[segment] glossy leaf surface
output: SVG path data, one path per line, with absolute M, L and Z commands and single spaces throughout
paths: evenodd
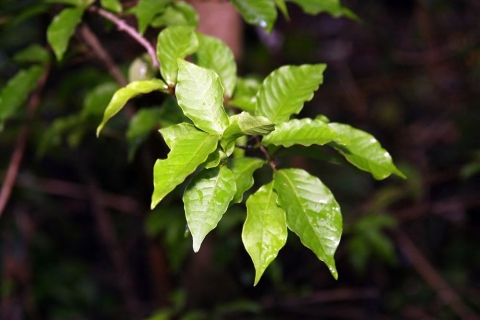
M 227 209 L 236 192 L 235 179 L 233 173 L 225 166 L 217 166 L 217 167 L 203 170 L 192 179 L 188 185 L 183 196 L 188 227 L 192 235 L 193 241 L 193 251 L 198 252 L 202 242 L 207 234 L 216 227 L 222 216 Z
M 183 59 L 187 56 L 196 52 L 198 48 L 198 39 L 194 30 L 194 28 L 187 26 L 175 26 L 173 27 L 169 27 L 163 30 L 158 36 L 157 49 L 157 57 L 161 64 L 160 68 L 162 76 L 169 86 L 173 86 L 177 83 L 178 64 L 177 59 Z
M 197 127 L 209 133 L 221 135 L 225 129 L 229 124 L 229 119 L 223 107 L 223 90 L 220 79 L 214 71 L 202 68 L 188 62 L 178 59 L 178 83 L 176 87 L 176 94 L 179 106 L 181 107 L 185 115 L 192 120 Z
M 277 195 L 273 188 L 273 182 L 259 188 L 260 189 L 249 197 L 246 203 L 247 211 L 247 217 L 242 230 L 242 241 L 254 264 L 256 273 L 254 283 L 256 285 L 267 267 L 276 257 L 280 249 L 285 245 L 287 238 L 287 228 L 285 211 L 277 205 Z
M 366 132 L 352 127 L 348 125 L 337 123 L 329 123 L 329 126 L 349 139 L 349 142 L 344 145 L 340 145 L 336 143 L 332 143 L 332 146 L 337 150 L 351 163 L 360 169 L 371 173 L 375 179 L 379 180 L 384 179 L 393 174 L 401 177 L 406 178 L 402 172 L 396 168 L 390 155 L 386 150 L 382 148 L 380 144 L 373 136 Z
M 259 158 L 243 157 L 240 158 L 230 158 L 227 165 L 234 175 L 236 184 L 236 190 L 237 190 L 232 203 L 238 203 L 242 202 L 243 198 L 243 194 L 252 187 L 254 183 L 253 174 L 256 170 L 262 167 L 266 162 Z
M 85 9 L 81 7 L 74 8 L 67 8 L 62 11 L 54 17 L 47 30 L 47 38 L 48 42 L 52 48 L 58 61 L 62 59 L 65 52 L 68 46 L 69 41 L 75 30 L 76 26 L 80 23 Z
M 138 21 L 138 29 L 141 34 L 143 34 L 150 23 L 155 16 L 163 12 L 169 4 L 173 2 L 173 0 L 140 0 L 134 9 L 135 15 Z
M 315 65 L 289 66 L 284 66 L 272 72 L 265 80 L 257 95 L 257 105 L 255 114 L 265 116 L 273 122 L 277 124 L 283 122 L 288 121 L 291 115 L 299 113 L 303 107 L 304 103 L 312 99 L 314 93 L 323 81 L 323 72 L 326 67 L 323 63 Z
M 198 15 L 194 8 L 190 4 L 183 2 L 175 2 L 170 5 L 166 7 L 165 11 L 151 22 L 151 25 L 155 27 L 172 26 L 186 26 L 197 27 L 199 20 Z
M 251 24 L 258 26 L 270 32 L 277 17 L 277 12 L 274 0 L 231 0 L 232 3 L 237 9 L 246 21 Z
M 163 138 L 168 147 L 171 149 L 175 140 L 183 135 L 191 133 L 200 132 L 194 125 L 186 123 L 182 123 L 174 125 L 161 129 L 160 131 Z
M 106 9 L 116 13 L 120 13 L 122 10 L 122 6 L 120 1 L 118 0 L 100 0 L 101 6 Z
M 342 232 L 342 218 L 339 206 L 330 190 L 316 177 L 311 175 L 302 169 L 283 169 L 275 172 L 274 183 L 274 187 L 278 195 L 278 203 L 286 212 L 288 227 L 300 237 L 302 243 L 316 254 L 318 258 L 326 264 L 334 278 L 337 279 L 338 277 L 334 259 L 334 254 L 338 246 Z
M 198 131 L 186 133 L 170 141 L 171 150 L 168 155 L 167 159 L 161 159 L 157 160 L 154 166 L 154 188 L 151 206 L 152 209 L 169 193 L 178 185 L 184 181 L 187 176 L 194 172 L 196 168 L 208 158 L 209 154 L 216 150 L 219 137 L 204 132 Z M 161 132 L 167 129 L 172 130 L 171 127 L 159 131 Z
M 166 92 L 167 88 L 166 84 L 162 81 L 158 79 L 152 79 L 152 80 L 132 82 L 125 87 L 120 89 L 116 91 L 110 102 L 105 110 L 103 119 L 97 129 L 97 136 L 98 136 L 106 123 L 106 122 L 121 110 L 127 102 L 127 101 L 136 96 L 142 94 L 148 93 L 154 91 L 162 91 Z

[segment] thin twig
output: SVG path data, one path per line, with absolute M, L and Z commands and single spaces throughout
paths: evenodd
M 129 34 L 129 35 L 146 49 L 152 60 L 152 63 L 155 68 L 159 68 L 159 62 L 157 58 L 156 51 L 152 44 L 147 40 L 140 34 L 131 26 L 123 20 L 119 18 L 114 14 L 100 8 L 93 6 L 89 7 L 89 11 L 96 13 L 101 16 L 115 24 L 119 30 L 124 31 Z

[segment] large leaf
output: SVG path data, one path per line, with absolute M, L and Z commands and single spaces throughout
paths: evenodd
M 175 0 L 140 0 L 134 9 L 135 15 L 138 21 L 138 30 L 142 35 L 154 17 L 159 14 L 163 12 L 169 4 L 170 4 Z
M 243 194 L 252 187 L 254 183 L 253 174 L 256 170 L 262 167 L 266 162 L 258 158 L 243 157 L 241 158 L 230 158 L 227 165 L 234 175 L 236 184 L 236 193 L 232 203 L 238 203 L 242 202 L 243 198 Z
M 192 235 L 193 241 L 193 251 L 198 252 L 201 244 L 207 234 L 216 227 L 222 216 L 227 209 L 236 192 L 235 179 L 233 173 L 225 166 L 217 166 L 217 167 L 203 170 L 192 179 L 188 185 L 183 196 L 183 200 L 185 207 L 185 212 L 189 229 Z
M 19 71 L 2 89 L 0 93 L 0 123 L 3 122 L 14 114 L 26 101 L 31 91 L 35 88 L 38 81 L 44 72 L 44 68 L 39 66 L 33 66 L 28 69 Z
M 162 81 L 158 79 L 151 79 L 153 80 L 139 81 L 133 82 L 127 85 L 127 86 L 116 91 L 110 102 L 105 110 L 104 116 L 102 121 L 97 129 L 97 137 L 103 128 L 107 121 L 121 110 L 128 100 L 138 95 L 148 93 L 154 91 L 162 91 L 167 92 L 167 85 Z
M 339 134 L 326 123 L 320 120 L 314 120 L 308 118 L 300 120 L 294 119 L 280 124 L 276 126 L 275 130 L 263 138 L 262 142 L 265 146 L 271 144 L 278 145 L 282 145 L 285 147 L 289 147 L 295 144 L 301 144 L 299 145 L 309 146 L 313 144 L 322 145 L 339 138 Z
M 342 218 L 339 206 L 330 190 L 316 177 L 313 176 L 301 169 L 283 169 L 275 172 L 274 183 L 274 187 L 278 195 L 278 204 L 286 211 L 288 227 L 299 236 L 303 244 L 314 252 L 326 265 L 336 280 L 338 277 L 334 259 L 334 254 L 338 246 L 342 232 Z
M 106 9 L 116 13 L 120 13 L 122 10 L 122 6 L 120 1 L 118 0 L 100 0 L 101 5 Z
M 266 117 L 276 124 L 283 122 L 288 121 L 291 115 L 299 113 L 303 107 L 304 102 L 311 100 L 313 98 L 313 94 L 318 88 L 323 81 L 323 72 L 326 67 L 325 63 L 316 65 L 284 66 L 272 72 L 265 80 L 257 95 L 257 101 L 256 114 L 261 115 Z
M 257 102 L 257 94 L 261 86 L 261 84 L 257 79 L 253 78 L 237 78 L 236 88 L 235 89 L 233 99 L 228 102 L 229 105 L 234 106 L 255 115 L 255 110 Z
M 337 123 L 331 123 L 328 125 L 341 134 L 348 138 L 349 142 L 344 145 L 340 145 L 336 143 L 330 144 L 337 150 L 352 164 L 360 169 L 371 173 L 375 179 L 379 180 L 384 179 L 393 174 L 395 174 L 403 178 L 406 178 L 402 172 L 396 168 L 390 155 L 386 150 L 382 148 L 380 144 L 373 136 L 366 132 L 352 127 L 348 125 Z
M 204 132 L 196 131 L 187 133 L 182 135 L 171 141 L 171 150 L 168 155 L 167 159 L 157 160 L 154 166 L 154 188 L 151 206 L 152 209 L 169 193 L 178 185 L 184 181 L 187 176 L 194 172 L 196 168 L 206 160 L 210 153 L 216 150 L 219 137 Z M 162 130 L 170 129 L 171 127 Z
M 232 51 L 224 42 L 217 38 L 212 37 L 200 34 L 198 34 L 198 37 L 200 45 L 196 54 L 198 58 L 197 65 L 205 68 L 214 70 L 219 76 L 222 82 L 224 89 L 224 95 L 229 98 L 232 96 L 236 82 L 236 75 L 237 69 L 235 59 Z
M 177 59 L 183 59 L 187 56 L 196 52 L 199 44 L 198 39 L 193 27 L 185 26 L 173 26 L 165 29 L 158 35 L 157 50 L 157 57 L 161 64 L 161 72 L 162 76 L 169 86 L 173 86 L 177 83 L 178 64 Z
M 202 68 L 188 62 L 178 59 L 178 83 L 175 90 L 179 105 L 182 109 L 185 115 L 192 120 L 197 127 L 209 133 L 221 135 L 225 129 L 229 124 L 229 119 L 223 107 L 223 89 L 219 77 L 214 71 Z
M 194 8 L 190 4 L 183 2 L 175 2 L 170 5 L 166 7 L 165 11 L 163 13 L 152 20 L 151 24 L 153 27 L 174 26 L 186 26 L 197 27 L 199 20 L 198 15 Z
M 70 39 L 74 32 L 76 27 L 81 21 L 85 9 L 81 7 L 77 7 L 75 8 L 67 8 L 62 11 L 54 17 L 47 30 L 47 39 L 53 50 L 58 61 L 62 59 L 64 54 L 66 50 Z
M 318 14 L 322 12 L 326 12 L 330 14 L 335 17 L 345 16 L 356 20 L 359 18 L 355 14 L 346 8 L 341 5 L 340 0 L 286 0 L 295 3 L 301 7 L 303 11 L 309 14 L 314 15 Z
M 288 237 L 285 211 L 277 205 L 277 195 L 273 188 L 273 182 L 261 187 L 258 191 L 249 197 L 246 203 L 247 209 L 247 217 L 242 230 L 242 241 L 254 264 L 256 272 L 254 285 L 256 285 L 267 267 L 276 257 L 279 251 L 285 244 Z
M 230 0 L 233 4 L 248 23 L 259 26 L 267 30 L 267 32 L 270 32 L 277 17 L 277 12 L 274 0 Z

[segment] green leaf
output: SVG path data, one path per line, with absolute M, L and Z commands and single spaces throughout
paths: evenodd
M 75 8 L 67 8 L 62 11 L 54 17 L 47 30 L 47 39 L 53 50 L 58 61 L 62 60 L 64 54 L 67 48 L 70 39 L 74 32 L 76 27 L 81 21 L 85 9 L 81 7 Z
M 113 12 L 118 13 L 122 12 L 122 6 L 119 0 L 100 0 L 101 6 L 106 9 Z
M 193 238 L 193 251 L 198 252 L 202 242 L 207 234 L 216 227 L 222 216 L 227 209 L 236 192 L 235 179 L 233 173 L 225 166 L 219 166 L 217 167 L 203 170 L 192 179 L 188 185 L 183 196 L 183 199 L 188 226 Z
M 250 24 L 256 25 L 261 27 L 268 32 L 270 32 L 277 17 L 277 12 L 274 0 L 231 0 L 232 3 L 237 9 L 246 21 Z
M 118 84 L 111 82 L 107 82 L 99 85 L 89 91 L 85 97 L 82 110 L 81 112 L 82 118 L 92 118 L 92 120 L 99 121 L 101 120 L 105 110 L 112 98 L 115 93 L 119 88 Z
M 264 160 L 257 158 L 244 157 L 240 158 L 230 158 L 227 164 L 228 168 L 233 172 L 235 178 L 236 188 L 236 193 L 231 203 L 238 203 L 242 202 L 243 198 L 243 194 L 252 187 L 254 183 L 253 174 L 256 170 L 260 168 L 265 164 Z
M 44 2 L 49 3 L 59 3 L 81 7 L 85 8 L 92 4 L 95 0 L 47 0 Z
M 153 20 L 150 24 L 154 27 L 173 26 L 190 26 L 196 28 L 198 25 L 199 20 L 198 15 L 196 11 L 192 6 L 187 3 L 183 2 L 174 2 L 166 8 L 164 12 Z
M 283 122 L 288 121 L 291 115 L 299 113 L 303 107 L 305 101 L 309 101 L 313 98 L 313 94 L 318 88 L 323 81 L 323 72 L 326 67 L 325 63 L 316 65 L 284 66 L 272 72 L 265 80 L 257 95 L 257 105 L 255 114 L 265 116 L 273 122 L 277 124 Z
M 285 0 L 275 0 L 275 3 L 276 5 L 282 13 L 287 20 L 289 20 L 290 19 L 287 6 L 286 5 Z
M 40 66 L 33 66 L 28 69 L 19 71 L 2 89 L 0 93 L 0 124 L 12 116 L 26 101 L 30 93 L 36 86 L 38 81 L 44 72 L 44 68 Z
M 13 58 L 14 61 L 23 63 L 24 62 L 33 62 L 37 63 L 48 64 L 50 61 L 50 55 L 48 51 L 43 47 L 37 44 L 33 44 L 21 51 L 16 54 Z
M 172 149 L 174 141 L 178 138 L 180 138 L 184 135 L 197 132 L 200 132 L 194 125 L 186 123 L 182 123 L 174 125 L 161 129 L 160 132 L 165 142 L 170 149 Z
M 129 148 L 129 159 L 131 160 L 140 144 L 145 140 L 152 131 L 159 126 L 162 113 L 161 112 L 160 108 L 149 108 L 147 109 L 141 109 L 135 113 L 130 122 L 126 135 Z
M 403 178 L 406 178 L 402 172 L 396 168 L 389 153 L 381 147 L 380 143 L 370 134 L 361 130 L 352 127 L 348 125 L 337 123 L 329 123 L 330 128 L 331 127 L 340 134 L 345 136 L 350 140 L 344 145 L 340 145 L 334 142 L 330 145 L 337 150 L 353 165 L 360 169 L 371 173 L 375 179 L 380 180 L 384 179 L 393 174 Z
M 188 62 L 178 59 L 178 83 L 175 90 L 179 105 L 182 109 L 185 115 L 192 120 L 197 127 L 209 133 L 221 135 L 229 124 L 229 119 L 223 107 L 223 89 L 219 77 L 214 71 L 202 68 Z
M 274 187 L 278 195 L 278 203 L 286 212 L 288 228 L 299 236 L 303 244 L 314 252 L 320 260 L 326 264 L 334 278 L 338 279 L 338 274 L 335 266 L 334 255 L 339 243 L 342 232 L 342 218 L 339 206 L 330 190 L 316 177 L 313 176 L 301 169 L 283 169 L 275 172 L 274 183 Z
M 273 182 L 261 187 L 259 190 L 249 197 L 246 203 L 247 209 L 247 217 L 242 230 L 242 241 L 254 264 L 256 272 L 254 286 L 257 284 L 268 265 L 275 259 L 280 249 L 285 245 L 287 238 L 287 228 L 285 211 L 277 205 L 277 195 L 273 188 Z
M 140 0 L 134 9 L 135 15 L 138 21 L 138 27 L 139 33 L 143 34 L 150 23 L 155 16 L 161 13 L 165 10 L 167 6 L 173 2 L 173 0 Z
M 358 21 L 358 17 L 352 12 L 348 9 L 344 7 L 340 4 L 340 0 L 286 0 L 295 3 L 301 7 L 304 12 L 312 15 L 316 15 L 322 12 L 326 12 L 335 17 L 345 16 Z
M 191 122 L 183 113 L 182 109 L 178 105 L 177 100 L 173 96 L 169 95 L 165 100 L 160 109 L 161 111 L 161 116 L 160 123 L 162 128 L 165 128 L 177 124 L 184 122 Z
M 300 120 L 294 119 L 280 124 L 276 126 L 275 130 L 263 138 L 262 144 L 267 145 L 271 144 L 278 145 L 282 145 L 285 147 L 289 147 L 295 144 L 299 144 L 305 146 L 309 146 L 313 144 L 322 145 L 339 138 L 339 134 L 327 124 L 320 120 L 314 120 L 308 118 Z
M 227 97 L 231 97 L 235 88 L 237 67 L 233 53 L 229 47 L 222 41 L 220 39 L 204 35 L 197 33 L 200 45 L 196 54 L 198 58 L 197 65 L 201 67 L 214 70 L 219 76 L 222 82 L 224 89 L 224 95 Z
M 236 88 L 235 89 L 233 99 L 228 102 L 229 105 L 239 108 L 252 114 L 255 114 L 255 110 L 257 102 L 256 96 L 261 86 L 261 84 L 257 79 L 253 78 L 237 78 Z
M 148 93 L 154 91 L 161 91 L 168 92 L 166 84 L 162 81 L 158 79 L 152 79 L 152 80 L 132 82 L 125 87 L 120 89 L 116 91 L 110 102 L 105 110 L 104 116 L 102 121 L 97 129 L 97 137 L 100 133 L 107 121 L 121 110 L 128 100 L 140 94 Z
M 196 130 L 182 135 L 170 141 L 171 150 L 168 155 L 167 159 L 157 160 L 154 166 L 154 188 L 151 205 L 152 209 L 169 193 L 178 185 L 184 181 L 187 176 L 194 172 L 196 168 L 206 160 L 210 153 L 214 152 L 217 147 L 219 137 L 215 135 L 211 135 L 207 133 Z M 172 130 L 174 126 L 159 130 L 162 134 L 168 130 Z
M 165 29 L 158 35 L 157 50 L 157 57 L 161 64 L 161 72 L 162 76 L 169 86 L 173 86 L 177 83 L 178 64 L 177 59 L 183 59 L 187 56 L 196 52 L 199 44 L 194 28 L 187 26 L 173 26 Z
M 152 66 L 152 62 L 150 56 L 146 54 L 139 57 L 135 58 L 129 67 L 128 74 L 128 78 L 129 82 L 140 81 L 145 80 L 149 80 L 153 78 L 155 74 L 155 71 Z
M 65 117 L 57 117 L 42 134 L 36 152 L 36 157 L 43 157 L 45 153 L 54 147 L 60 146 L 64 140 L 65 137 L 70 148 L 74 148 L 78 146 L 84 133 L 85 125 L 80 117 L 76 114 Z

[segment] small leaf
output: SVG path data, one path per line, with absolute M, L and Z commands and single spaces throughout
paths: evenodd
M 289 66 L 284 66 L 272 72 L 265 80 L 257 95 L 257 105 L 255 114 L 265 116 L 273 122 L 277 124 L 283 122 L 288 121 L 291 115 L 299 113 L 303 107 L 305 101 L 309 101 L 313 98 L 313 94 L 318 88 L 323 81 L 323 72 L 326 67 L 325 63 L 315 65 Z
M 225 166 L 219 166 L 217 167 L 203 170 L 192 179 L 188 185 L 183 196 L 183 200 L 185 207 L 185 212 L 189 229 L 192 235 L 193 241 L 193 251 L 198 252 L 202 242 L 207 234 L 216 227 L 222 216 L 227 209 L 229 204 L 236 192 L 235 179 L 233 173 Z
M 268 265 L 275 259 L 279 251 L 285 244 L 288 236 L 285 212 L 282 208 L 277 205 L 277 195 L 273 188 L 273 182 L 261 187 L 259 190 L 249 197 L 246 203 L 247 209 L 247 217 L 242 230 L 242 241 L 254 264 L 256 272 L 254 286 L 257 284 Z
M 113 12 L 118 13 L 122 12 L 122 6 L 119 0 L 100 0 L 101 6 L 106 9 Z
M 342 232 L 342 218 L 339 206 L 330 190 L 316 177 L 313 176 L 301 169 L 283 169 L 275 172 L 274 183 L 274 187 L 278 195 L 278 203 L 286 212 L 288 227 L 299 236 L 303 244 L 314 252 L 328 267 L 332 275 L 337 279 L 338 277 L 334 259 L 334 254 L 338 246 Z
M 253 174 L 256 170 L 262 167 L 266 162 L 258 158 L 243 157 L 241 158 L 230 158 L 227 164 L 228 168 L 233 172 L 235 178 L 236 186 L 236 193 L 231 203 L 238 203 L 242 202 L 243 198 L 243 194 L 252 187 L 254 183 Z
M 134 8 L 134 12 L 136 17 L 138 21 L 138 27 L 139 33 L 143 34 L 150 23 L 155 16 L 163 12 L 169 4 L 170 4 L 175 0 L 140 0 Z
M 214 152 L 217 147 L 219 137 L 204 132 L 198 131 L 187 133 L 171 141 L 171 150 L 168 155 L 167 159 L 161 160 L 157 160 L 154 166 L 154 189 L 151 206 L 152 209 L 169 193 L 178 185 L 182 183 L 188 175 L 194 172 L 196 168 L 206 160 L 210 153 Z M 170 130 L 173 126 L 162 130 Z
M 26 101 L 30 93 L 36 86 L 38 81 L 43 74 L 44 68 L 40 66 L 33 66 L 28 69 L 19 71 L 2 89 L 0 93 L 0 124 L 12 116 Z
M 255 110 L 257 101 L 256 96 L 261 86 L 261 84 L 257 79 L 253 78 L 237 78 L 236 88 L 235 89 L 233 99 L 228 102 L 229 105 L 239 108 L 252 114 L 255 114 Z
M 287 20 L 289 20 L 290 19 L 287 6 L 286 5 L 285 0 L 275 0 L 275 3 L 276 5 L 282 13 L 286 19 Z
M 197 127 L 209 133 L 221 135 L 225 129 L 229 124 L 229 119 L 223 107 L 223 89 L 219 77 L 214 71 L 202 68 L 188 62 L 179 59 L 178 64 L 179 68 L 178 73 L 178 83 L 175 90 L 179 105 L 182 109 L 185 115 L 192 120 Z
M 157 49 L 157 57 L 161 64 L 161 72 L 162 76 L 169 86 L 173 86 L 177 83 L 178 64 L 177 59 L 183 59 L 187 56 L 196 52 L 198 48 L 198 39 L 194 30 L 194 28 L 186 26 L 176 26 L 172 27 L 169 27 L 163 30 L 158 36 Z
M 155 75 L 155 71 L 152 66 L 152 62 L 150 56 L 146 55 L 142 55 L 142 56 L 135 58 L 129 67 L 128 74 L 128 78 L 129 82 L 148 80 L 152 79 Z
M 403 178 L 406 178 L 402 172 L 396 168 L 389 153 L 381 147 L 380 143 L 370 134 L 361 130 L 352 127 L 348 125 L 337 123 L 329 123 L 330 126 L 340 134 L 348 138 L 350 140 L 344 145 L 340 145 L 334 142 L 330 145 L 337 150 L 353 165 L 360 169 L 371 173 L 375 179 L 380 180 L 384 179 L 393 174 Z
M 183 2 L 173 2 L 171 5 L 167 6 L 164 12 L 153 20 L 150 24 L 154 27 L 173 26 L 190 26 L 195 28 L 198 26 L 199 20 L 198 15 L 194 8 L 190 4 Z
M 345 16 L 351 19 L 358 20 L 358 17 L 352 12 L 348 9 L 344 7 L 340 4 L 340 0 L 286 0 L 295 3 L 301 7 L 304 12 L 312 15 L 316 15 L 322 12 L 326 12 L 330 14 L 335 17 Z
M 152 131 L 159 126 L 161 116 L 161 112 L 160 108 L 149 108 L 147 109 L 141 109 L 135 113 L 130 122 L 126 135 L 129 148 L 129 159 L 131 160 L 140 144 L 145 140 Z
M 309 146 L 313 144 L 322 145 L 339 138 L 339 134 L 327 124 L 320 120 L 314 120 L 307 118 L 302 120 L 294 119 L 280 124 L 276 126 L 275 130 L 263 138 L 262 144 L 267 145 L 271 144 L 278 145 L 282 145 L 285 147 L 289 147 L 295 144 L 299 144 L 305 146 Z
M 232 3 L 237 9 L 246 21 L 251 24 L 259 26 L 269 32 L 272 30 L 275 21 L 277 17 L 277 12 L 274 0 L 231 0 Z
M 61 61 L 66 50 L 70 39 L 74 32 L 76 27 L 81 21 L 85 9 L 81 7 L 75 8 L 67 8 L 62 11 L 54 17 L 47 30 L 47 39 L 53 50 L 58 61 Z
M 107 121 L 120 111 L 127 102 L 130 99 L 140 94 L 148 93 L 154 91 L 161 91 L 168 92 L 166 84 L 162 81 L 158 79 L 154 79 L 146 81 L 141 81 L 133 82 L 127 85 L 127 86 L 116 91 L 110 102 L 105 110 L 104 116 L 102 121 L 97 129 L 97 137 L 100 133 Z
M 37 44 L 33 44 L 21 51 L 16 54 L 13 58 L 14 61 L 19 62 L 33 62 L 37 63 L 48 64 L 50 61 L 50 56 L 48 51 L 43 47 Z
M 198 37 L 200 45 L 196 54 L 198 58 L 197 65 L 201 67 L 214 70 L 219 76 L 222 82 L 224 89 L 224 95 L 227 97 L 231 97 L 235 88 L 237 67 L 233 53 L 229 47 L 222 41 L 220 39 L 200 34 L 198 34 Z
M 115 93 L 119 88 L 118 84 L 111 82 L 107 82 L 99 85 L 89 91 L 85 97 L 81 114 L 82 118 L 91 118 L 92 120 L 99 121 L 101 120 L 105 110 L 112 98 Z

